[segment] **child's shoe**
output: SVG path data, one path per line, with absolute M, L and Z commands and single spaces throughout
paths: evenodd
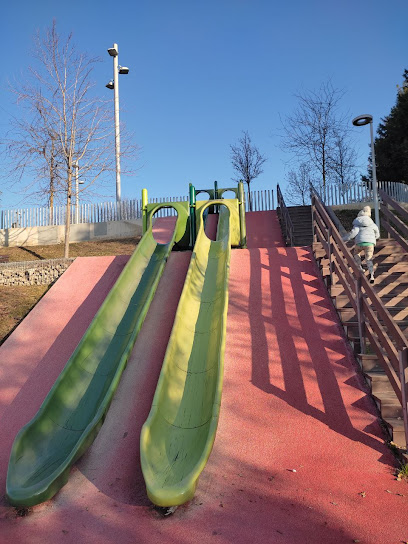
M 374 274 L 372 274 L 371 273 L 370 278 L 369 280 L 370 284 L 374 284 L 375 281 Z

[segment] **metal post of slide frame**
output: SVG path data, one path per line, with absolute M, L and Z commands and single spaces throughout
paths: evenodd
M 217 200 L 218 200 L 218 182 L 216 181 L 214 181 L 214 199 Z M 215 206 L 214 209 L 214 213 L 218 213 L 219 212 L 218 207 L 219 206 Z
M 240 227 L 240 248 L 247 248 L 246 235 L 245 212 L 245 195 L 244 186 L 241 180 L 238 184 L 238 197 L 239 205 Z
M 189 187 L 190 207 L 190 226 L 191 246 L 193 250 L 195 244 L 196 238 L 196 193 L 195 188 L 191 183 Z
M 142 219 L 143 229 L 143 233 L 144 235 L 147 230 L 147 212 L 148 196 L 147 189 L 142 189 L 142 215 L 143 221 Z

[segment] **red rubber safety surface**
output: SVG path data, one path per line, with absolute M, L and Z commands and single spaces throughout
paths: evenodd
M 232 250 L 223 397 L 219 425 L 213 451 L 202 475 L 194 499 L 167 518 L 153 508 L 146 497 L 139 461 L 139 433 L 150 407 L 191 253 L 172 253 L 102 429 L 90 449 L 74 467 L 67 485 L 51 500 L 32 509 L 22 518 L 3 501 L 0 508 L 0 542 L 42 543 L 46 542 L 129 543 L 303 543 L 398 543 L 408 540 L 408 486 L 393 477 L 394 458 L 386 447 L 373 404 L 369 398 L 308 248 L 286 248 L 282 245 L 275 212 L 262 212 L 257 223 L 257 212 L 248 215 L 248 250 Z M 104 258 L 90 258 L 77 260 L 0 349 L 1 372 L 0 403 L 2 408 L 0 478 L 3 491 L 10 446 L 19 426 L 35 411 L 52 384 L 61 367 L 104 297 L 108 284 L 114 281 L 111 266 L 123 266 L 125 260 L 101 263 Z M 109 277 L 102 290 L 104 266 Z M 63 350 L 57 364 L 52 356 Z

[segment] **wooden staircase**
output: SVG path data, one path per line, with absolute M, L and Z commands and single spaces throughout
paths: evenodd
M 344 328 L 347 337 L 352 345 L 364 376 L 379 410 L 382 418 L 393 442 L 401 447 L 406 448 L 402 406 L 372 346 L 367 342 L 364 354 L 360 342 L 359 327 L 356 312 L 343 286 L 337 282 L 334 273 L 330 293 L 334 304 Z M 407 339 L 408 339 L 408 253 L 395 241 L 391 239 L 382 239 L 377 242 L 374 258 L 375 283 L 373 287 L 379 298 Z M 328 279 L 329 269 L 329 261 L 320 243 L 314 244 L 316 259 L 324 277 Z M 382 326 L 387 329 L 380 315 L 374 310 Z M 363 295 L 369 303 L 367 296 Z
M 293 229 L 292 234 L 292 243 L 290 244 L 288 236 L 285 236 L 285 225 L 281 211 L 281 207 L 277 208 L 278 217 L 281 225 L 281 229 L 285 239 L 287 240 L 287 245 L 290 245 L 298 247 L 303 246 L 311 246 L 313 241 L 311 206 L 287 206 L 286 209 L 289 215 L 291 223 Z
M 408 442 L 408 313 L 407 309 L 408 293 L 408 211 L 379 189 L 382 217 L 381 224 L 388 234 L 388 238 L 378 241 L 374 255 L 375 285 L 369 284 L 367 272 L 361 273 L 350 251 L 343 239 L 345 232 L 332 210 L 323 203 L 319 194 L 312 185 L 313 251 L 348 338 L 355 351 L 357 360 L 378 407 L 385 427 L 389 432 L 392 441 L 407 452 Z
M 295 206 L 291 207 L 288 207 L 289 214 L 291 218 L 294 231 L 294 246 L 311 246 L 313 241 L 312 224 L 311 206 Z

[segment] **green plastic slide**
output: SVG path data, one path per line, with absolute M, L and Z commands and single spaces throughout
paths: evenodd
M 231 247 L 231 222 L 239 226 L 238 201 L 218 200 L 200 206 L 197 238 L 177 312 L 150 413 L 141 431 L 141 463 L 148 496 L 154 504 L 164 507 L 181 505 L 193 497 L 199 476 L 208 460 L 215 438 L 219 415 L 222 389 L 228 297 L 228 284 Z M 216 241 L 211 241 L 204 232 L 203 213 L 206 207 L 221 202 Z
M 154 212 L 164 205 L 158 205 L 151 209 L 146 224 L 147 230 L 114 286 L 110 292 L 34 418 L 21 429 L 13 444 L 8 469 L 6 490 L 7 498 L 12 505 L 31 506 L 49 499 L 67 482 L 70 468 L 92 443 L 98 433 L 149 307 L 172 247 L 186 235 L 188 216 L 188 203 L 174 203 L 170 205 L 177 209 L 178 217 L 171 241 L 165 245 L 157 244 L 152 233 L 151 218 Z

